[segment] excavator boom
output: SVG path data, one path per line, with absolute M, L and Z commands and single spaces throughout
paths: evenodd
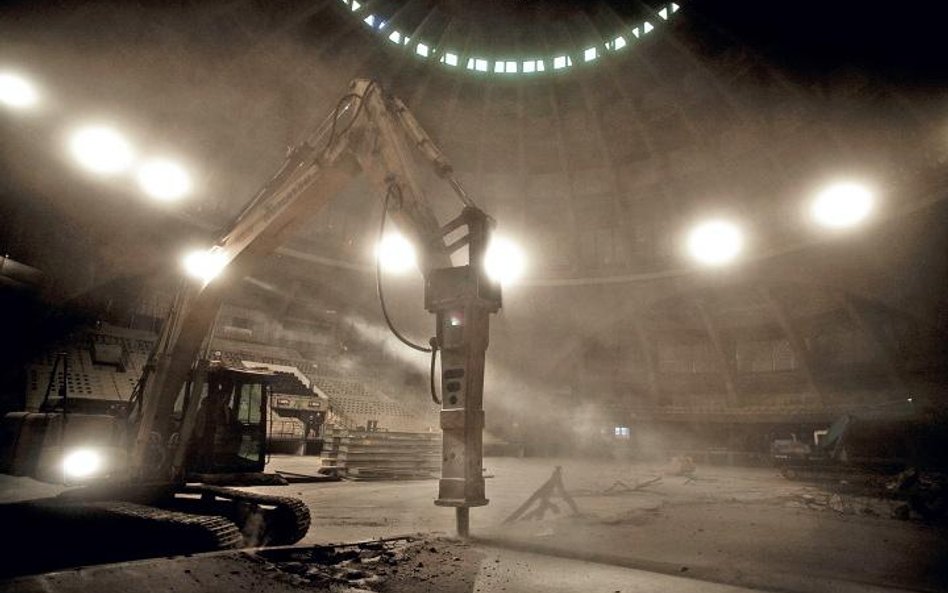
M 171 446 L 171 414 L 185 384 L 200 385 L 200 356 L 229 281 L 242 277 L 317 213 L 356 176 L 363 172 L 385 197 L 385 216 L 389 216 L 420 248 L 419 266 L 426 281 L 426 308 L 436 315 L 436 336 L 430 344 L 442 354 L 442 427 L 444 431 L 444 461 L 438 504 L 463 508 L 485 504 L 481 462 L 482 399 L 485 353 L 488 341 L 489 315 L 500 308 L 500 287 L 487 279 L 481 263 L 494 222 L 478 208 L 454 176 L 450 163 L 402 102 L 388 94 L 375 81 L 355 80 L 328 120 L 289 153 L 278 173 L 262 188 L 211 250 L 226 269 L 220 279 L 184 283 L 164 327 L 137 400 L 135 439 L 130 464 L 132 479 L 180 481 L 184 470 L 184 452 L 190 440 L 197 397 L 192 397 L 170 454 L 159 449 Z M 420 154 L 452 189 L 463 206 L 458 217 L 441 225 L 416 175 L 413 150 Z M 450 255 L 466 246 L 469 264 L 453 267 Z M 445 237 L 466 226 L 467 234 L 448 245 Z

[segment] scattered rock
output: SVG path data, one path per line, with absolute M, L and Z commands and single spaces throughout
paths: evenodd
M 892 509 L 892 517 L 896 519 L 903 520 L 910 520 L 911 510 L 908 504 L 903 503 L 896 506 Z
M 828 505 L 830 509 L 836 512 L 841 513 L 845 513 L 845 505 L 841 497 L 837 494 L 833 494 L 828 501 Z

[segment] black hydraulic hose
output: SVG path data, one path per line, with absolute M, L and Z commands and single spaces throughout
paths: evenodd
M 438 396 L 436 386 L 435 372 L 436 368 L 436 360 L 438 351 L 436 338 L 430 339 L 431 348 L 430 379 L 430 392 L 433 402 L 440 406 L 442 404 L 442 400 Z
M 376 287 L 383 316 L 391 332 L 404 344 L 417 351 L 428 353 L 433 351 L 433 348 L 423 346 L 416 344 L 406 337 L 394 326 L 387 309 L 384 293 L 381 272 L 381 267 L 379 254 L 376 254 Z M 389 201 L 391 196 L 397 189 L 396 184 L 391 184 L 386 192 L 384 200 L 377 245 L 380 245 L 384 234 L 386 220 Z
M 376 82 L 373 80 L 367 86 L 363 94 L 352 93 L 348 93 L 339 99 L 333 112 L 330 132 L 325 150 L 331 149 L 337 136 L 343 136 L 353 126 L 361 114 L 366 100 L 376 86 Z M 340 111 L 344 102 L 353 99 L 358 99 L 358 105 L 355 112 L 343 130 L 337 132 L 337 122 Z
M 437 394 L 435 373 L 438 348 L 437 338 L 431 338 L 427 347 L 416 344 L 402 334 L 394 325 L 388 312 L 384 295 L 379 254 L 376 254 L 376 287 L 382 313 L 389 330 L 404 344 L 417 351 L 431 353 L 429 378 L 431 397 L 434 403 L 441 405 L 441 401 Z M 384 234 L 390 198 L 398 189 L 396 184 L 392 183 L 387 189 L 383 203 L 383 210 L 381 216 L 377 245 L 381 245 Z

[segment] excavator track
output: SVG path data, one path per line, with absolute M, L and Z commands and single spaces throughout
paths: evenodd
M 238 548 L 243 542 L 243 536 L 235 524 L 224 517 L 216 516 L 194 515 L 150 506 L 118 501 L 89 502 L 86 508 L 99 510 L 117 519 L 127 519 L 140 524 L 142 528 L 166 532 L 180 542 L 187 542 L 187 546 L 195 551 L 213 551 Z
M 92 486 L 61 494 L 60 498 L 67 500 L 119 505 L 126 503 L 161 512 L 173 513 L 180 517 L 192 517 L 198 519 L 212 519 L 231 523 L 240 536 L 238 546 L 253 547 L 294 544 L 303 538 L 309 530 L 311 522 L 309 509 L 302 501 L 295 498 L 264 494 L 232 488 L 201 484 L 189 484 L 145 483 L 134 485 L 127 484 L 118 486 L 104 485 Z
M 227 517 L 237 525 L 244 537 L 244 545 L 255 546 L 291 545 L 302 539 L 307 533 L 311 524 L 311 516 L 308 508 L 300 499 L 263 494 L 230 488 L 205 485 L 186 485 L 178 491 L 182 494 L 191 495 L 199 495 L 204 503 L 209 503 L 214 511 Z
M 0 505 L 0 521 L 12 538 L 5 552 L 5 561 L 0 568 L 0 578 L 42 572 L 75 566 L 132 560 L 160 556 L 198 553 L 239 548 L 244 544 L 244 536 L 232 520 L 219 516 L 194 515 L 132 502 L 108 500 L 67 500 L 60 497 Z

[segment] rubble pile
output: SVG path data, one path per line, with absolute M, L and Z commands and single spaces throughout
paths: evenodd
M 268 569 L 279 571 L 298 584 L 311 585 L 321 589 L 351 593 L 362 591 L 387 591 L 391 586 L 407 581 L 418 584 L 426 583 L 438 589 L 436 581 L 442 578 L 459 577 L 458 581 L 464 581 L 468 544 L 442 538 L 403 537 L 348 544 L 289 549 L 259 550 L 257 555 L 268 563 Z

